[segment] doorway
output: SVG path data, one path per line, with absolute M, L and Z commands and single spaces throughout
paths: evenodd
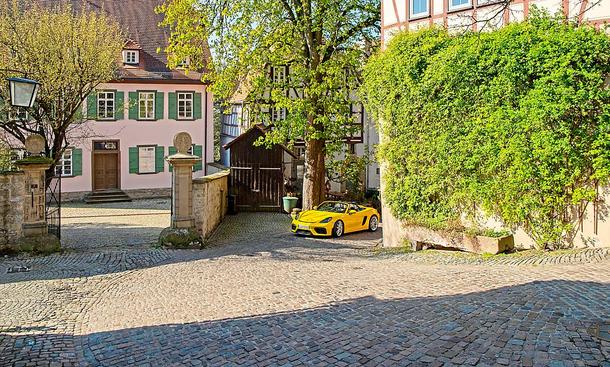
M 116 190 L 120 189 L 120 156 L 119 141 L 93 141 L 93 191 L 99 191 Z

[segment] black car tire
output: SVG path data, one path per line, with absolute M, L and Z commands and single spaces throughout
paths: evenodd
M 376 232 L 379 227 L 379 220 L 377 216 L 375 215 L 374 215 L 370 218 L 369 223 L 369 231 L 372 232 Z
M 341 237 L 344 233 L 345 228 L 344 227 L 344 223 L 340 220 L 339 220 L 333 225 L 332 235 L 337 238 Z

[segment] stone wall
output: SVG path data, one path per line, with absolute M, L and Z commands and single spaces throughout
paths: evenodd
M 0 252 L 8 246 L 22 237 L 22 225 L 24 218 L 25 176 L 21 171 L 14 173 L 0 173 Z
M 193 179 L 193 216 L 195 220 L 196 229 L 203 239 L 208 238 L 220 223 L 227 212 L 228 178 L 230 171 L 227 170 L 200 178 Z
M 590 203 L 578 213 L 574 212 L 574 224 L 576 228 L 576 232 L 573 237 L 572 244 L 574 248 L 597 247 L 610 247 L 610 187 L 599 188 L 599 194 L 600 200 L 596 203 Z M 412 237 L 412 228 L 395 217 L 387 206 L 383 205 L 382 209 L 383 231 L 383 247 L 396 247 L 408 245 L 413 241 L 418 241 Z M 534 248 L 535 242 L 523 229 L 519 228 L 514 234 L 515 248 L 526 249 Z M 498 220 L 488 219 L 484 226 L 491 228 L 501 228 L 502 226 Z

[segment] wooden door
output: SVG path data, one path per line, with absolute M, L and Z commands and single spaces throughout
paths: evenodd
M 118 168 L 119 168 L 118 161 L 118 153 L 114 152 L 110 153 L 96 153 L 94 155 L 94 190 L 106 190 L 119 189 L 118 180 L 119 175 Z

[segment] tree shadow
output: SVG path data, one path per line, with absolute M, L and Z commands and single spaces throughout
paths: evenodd
M 276 261 L 298 261 L 302 260 L 341 261 L 352 258 L 360 258 L 372 256 L 369 250 L 375 243 L 369 239 L 373 236 L 380 238 L 381 232 L 373 234 L 363 233 L 348 235 L 340 239 L 322 239 L 295 236 L 285 229 L 284 233 L 237 241 L 231 244 L 223 244 L 199 250 L 174 250 L 155 248 L 156 240 L 161 227 L 135 227 L 123 224 L 95 223 L 103 228 L 98 237 L 91 239 L 96 242 L 83 245 L 87 240 L 86 235 L 77 249 L 67 247 L 62 253 L 45 256 L 19 257 L 0 259 L 0 284 L 28 281 L 89 277 L 171 264 L 203 260 L 238 259 L 248 258 L 254 261 L 258 259 L 270 259 Z M 19 265 L 30 267 L 30 271 L 21 273 L 7 273 L 8 268 Z M 150 240 L 141 242 L 147 235 Z
M 474 293 L 429 297 L 382 299 L 371 296 L 347 300 L 314 308 L 277 313 L 182 324 L 166 324 L 78 335 L 38 332 L 17 334 L 0 330 L 0 365 L 9 365 L 17 361 L 32 361 L 41 356 L 47 361 L 71 362 L 77 365 L 116 366 L 140 364 L 161 365 L 276 365 L 288 364 L 325 365 L 425 365 L 449 363 L 455 365 L 492 365 L 497 363 L 515 365 L 549 365 L 561 361 L 571 364 L 575 362 L 606 366 L 610 357 L 610 345 L 591 335 L 589 329 L 610 314 L 610 284 L 576 281 L 555 280 L 529 283 Z

